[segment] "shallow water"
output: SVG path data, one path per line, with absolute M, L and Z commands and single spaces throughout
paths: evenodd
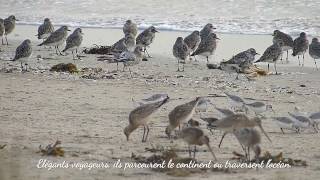
M 274 29 L 280 29 L 291 34 L 295 35 L 302 31 L 306 31 L 308 34 L 315 35 L 320 31 L 319 20 L 320 22 L 320 0 L 208 0 L 147 0 L 132 1 L 128 0 L 5 0 L 1 0 L 1 6 L 0 17 L 4 18 L 11 14 L 15 14 L 22 24 L 40 24 L 45 17 L 50 17 L 55 25 L 64 24 L 72 26 L 120 28 L 128 17 L 138 23 L 141 28 L 151 25 L 156 25 L 159 29 L 172 30 L 193 30 L 201 28 L 204 24 L 211 22 L 216 26 L 218 32 L 229 33 L 258 34 L 271 34 Z

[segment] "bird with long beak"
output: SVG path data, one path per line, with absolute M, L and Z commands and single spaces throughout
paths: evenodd
M 219 146 L 220 147 L 222 142 L 224 138 L 228 133 L 232 133 L 236 130 L 243 128 L 248 128 L 258 126 L 270 142 L 272 142 L 271 140 L 263 128 L 262 125 L 261 119 L 257 117 L 251 118 L 250 118 L 244 114 L 242 114 L 238 113 L 230 116 L 225 117 L 218 121 L 212 123 L 212 126 L 217 129 L 224 131 L 224 133 L 220 141 Z
M 127 141 L 129 141 L 129 137 L 131 133 L 139 127 L 142 126 L 144 126 L 144 131 L 142 139 L 142 142 L 146 142 L 149 132 L 149 128 L 147 124 L 149 118 L 151 114 L 152 114 L 156 111 L 169 100 L 169 96 L 168 96 L 160 101 L 157 101 L 152 103 L 144 104 L 136 108 L 130 112 L 129 117 L 129 124 L 128 126 L 124 128 L 124 134 L 126 135 Z

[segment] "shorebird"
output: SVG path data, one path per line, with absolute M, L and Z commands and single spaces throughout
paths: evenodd
M 299 115 L 288 112 L 288 113 L 292 118 L 293 116 L 293 120 L 295 120 L 297 125 L 302 128 L 313 128 L 316 133 L 318 133 L 317 124 L 317 123 L 308 117 L 301 114 L 299 114 Z
M 215 161 L 216 160 L 217 160 L 215 155 L 209 143 L 210 142 L 208 136 L 206 136 L 202 130 L 198 128 L 194 127 L 187 127 L 182 129 L 180 134 L 179 137 L 183 139 L 188 145 L 189 156 L 192 157 L 191 154 L 191 149 L 190 145 L 194 145 L 193 159 L 194 157 L 195 159 L 196 150 L 196 146 L 199 145 L 199 146 L 206 145 L 211 153 Z
M 43 24 L 41 24 L 38 28 L 38 34 L 36 36 L 39 38 L 37 39 L 42 39 L 44 40 L 48 38 L 53 31 L 54 33 L 54 27 L 51 22 L 49 18 L 45 18 Z
M 312 113 L 309 117 L 310 119 L 319 120 L 320 120 L 320 112 L 314 112 L 316 113 Z
M 202 40 L 201 41 L 198 47 L 195 52 L 192 53 L 191 56 L 202 55 L 200 56 L 205 56 L 207 60 L 207 64 L 209 61 L 209 56 L 211 56 L 213 55 L 215 50 L 216 50 L 217 44 L 216 40 L 219 39 L 216 35 L 215 33 L 211 33 Z
M 245 103 L 245 106 L 252 110 L 257 116 L 260 115 L 260 114 L 270 110 L 273 112 L 274 112 L 273 107 L 272 109 L 272 105 L 263 103 L 264 102 L 260 102 L 256 101 L 258 102 L 249 103 Z
M 276 63 L 280 58 L 282 54 L 282 49 L 283 41 L 279 40 L 265 50 L 263 54 L 260 58 L 260 59 L 255 62 L 268 62 L 268 72 L 269 70 L 269 63 L 274 63 L 274 67 L 277 75 Z
M 125 68 L 126 67 L 131 66 L 135 65 L 142 61 L 143 56 L 144 57 L 142 53 L 143 52 L 143 48 L 140 46 L 136 46 L 135 50 L 133 52 L 127 51 L 125 51 L 121 53 L 118 59 L 116 59 L 117 65 L 117 71 L 118 69 L 118 63 L 121 62 L 122 62 L 124 66 L 123 67 L 123 72 Z M 131 71 L 130 67 L 129 68 L 130 73 L 131 75 Z
M 130 34 L 134 35 L 133 36 L 134 38 L 137 34 L 138 30 L 137 25 L 130 20 L 127 20 L 123 27 L 123 32 L 125 35 Z
M 317 71 L 318 70 L 317 63 L 316 64 L 316 59 L 320 59 L 320 43 L 318 39 L 319 38 L 313 38 L 311 44 L 309 46 L 309 55 L 314 59 L 314 63 L 316 67 Z
M 316 113 L 311 113 L 309 116 L 309 118 L 315 122 L 316 124 L 317 129 L 319 130 L 320 116 L 320 112 L 314 112 Z
M 8 18 L 4 19 L 5 32 L 3 33 L 5 33 L 5 37 L 7 45 L 10 45 L 8 44 L 7 35 L 9 34 L 14 30 L 16 21 L 18 21 L 14 15 L 9 16 Z
M 210 99 L 205 98 L 201 98 L 201 100 L 199 100 L 198 104 L 195 110 L 197 113 L 202 112 L 206 112 L 208 108 L 208 104 L 211 104 Z
M 4 20 L 0 18 L 0 35 L 2 39 L 2 45 L 4 45 L 3 37 L 5 33 L 5 31 Z
M 294 56 L 298 56 L 299 63 L 299 67 L 301 65 L 300 62 L 299 56 L 302 55 L 303 57 L 303 61 L 302 66 L 304 66 L 304 55 L 306 51 L 308 48 L 309 44 L 306 33 L 305 32 L 301 32 L 299 37 L 294 40 L 293 45 L 293 51 L 292 55 Z
M 50 35 L 45 41 L 38 45 L 39 46 L 43 46 L 41 45 L 48 46 L 54 46 L 56 51 L 57 56 L 58 54 L 63 55 L 58 47 L 64 43 L 67 37 L 68 33 L 68 31 L 70 31 L 67 26 L 62 26 L 57 30 L 50 34 Z M 59 54 L 58 53 L 59 51 Z
M 203 41 L 205 38 L 206 40 L 206 38 L 209 34 L 213 33 L 213 30 L 216 29 L 211 23 L 207 23 L 209 24 L 206 24 L 202 30 L 200 32 L 201 41 Z
M 132 52 L 134 50 L 135 46 L 135 36 L 134 38 L 133 34 L 126 34 L 124 38 L 122 38 L 114 44 L 111 47 L 111 51 L 116 54 L 116 55 L 126 51 L 130 51 Z
M 277 124 L 280 128 L 282 133 L 284 134 L 284 130 L 282 129 L 287 129 L 296 131 L 298 133 L 300 132 L 300 128 L 298 124 L 290 118 L 288 117 L 273 117 L 273 118 L 276 122 Z
M 261 123 L 261 119 L 257 117 L 251 118 L 243 114 L 233 114 L 235 115 L 228 116 L 218 121 L 213 122 L 212 125 L 215 128 L 224 131 L 224 133 L 220 141 L 219 146 L 220 147 L 223 140 L 226 134 L 231 133 L 242 128 L 249 127 L 253 127 L 258 126 L 268 139 L 271 143 L 271 140 L 267 134 L 264 130 Z
M 169 118 L 169 124 L 166 129 L 165 132 L 168 136 L 169 138 L 171 137 L 171 133 L 175 128 L 179 126 L 179 131 L 180 129 L 180 124 L 184 122 L 188 122 L 192 117 L 195 111 L 195 109 L 202 97 L 197 97 L 197 98 L 187 103 L 180 105 L 176 106 L 169 114 L 168 116 Z
M 243 150 L 244 150 L 246 158 L 250 161 L 250 149 L 252 149 L 255 154 L 255 159 L 259 158 L 261 151 L 261 149 L 259 145 L 261 142 L 261 138 L 260 134 L 256 129 L 252 128 L 244 128 L 234 131 L 234 134 L 237 139 L 241 145 Z
M 142 142 L 146 142 L 148 136 L 149 130 L 147 123 L 150 116 L 152 114 L 157 110 L 169 100 L 169 99 L 168 95 L 166 98 L 161 101 L 153 102 L 155 103 L 144 104 L 136 108 L 130 112 L 129 117 L 129 124 L 128 126 L 124 128 L 124 134 L 126 135 L 127 141 L 129 141 L 129 137 L 132 132 L 140 126 L 144 126 L 144 132 L 142 138 Z
M 242 110 L 244 106 L 245 102 L 244 101 L 241 97 L 235 95 L 229 94 L 231 93 L 224 92 L 229 100 L 229 101 L 231 105 L 231 108 L 232 106 L 235 110 L 240 109 Z
M 78 54 L 78 49 L 80 46 L 82 42 L 83 38 L 83 33 L 81 28 L 76 28 L 73 33 L 69 35 L 66 41 L 66 45 L 63 51 L 61 52 L 71 51 L 73 56 L 73 60 L 77 59 L 75 58 L 80 59 L 79 55 Z M 74 54 L 74 50 L 76 52 L 76 56 Z
M 166 98 L 167 96 L 168 98 L 168 94 L 164 93 L 159 93 L 161 94 L 155 94 L 147 98 L 143 99 L 142 100 L 146 102 L 149 102 L 160 101 Z
M 230 116 L 236 114 L 231 110 L 229 109 L 219 108 L 215 106 L 214 108 L 219 112 L 221 113 L 223 117 L 225 117 Z
M 136 104 L 138 105 L 136 106 L 140 106 L 144 104 L 151 103 L 159 101 L 161 101 L 167 97 L 168 97 L 168 94 L 164 93 L 159 93 L 161 94 L 154 94 L 146 98 L 140 100 L 142 101 L 139 102 L 135 101 L 132 97 L 132 101 Z
M 184 42 L 188 45 L 189 51 L 191 53 L 192 53 L 196 50 L 200 43 L 201 39 L 199 31 L 193 31 L 191 34 L 184 38 Z
M 12 61 L 20 61 L 21 65 L 22 72 L 23 70 L 23 63 L 25 64 L 26 68 L 25 72 L 26 70 L 27 72 L 27 64 L 28 66 L 27 62 L 29 58 L 32 54 L 32 50 L 31 41 L 28 39 L 27 39 L 23 41 L 22 44 L 19 45 L 16 49 L 15 57 L 14 57 Z
M 278 30 L 275 30 L 273 33 L 273 43 L 278 43 L 276 42 L 282 41 L 283 43 L 282 47 L 281 45 L 282 51 L 286 51 L 287 53 L 286 60 L 288 63 L 288 51 L 291 49 L 293 49 L 293 40 L 291 36 L 285 33 Z M 282 61 L 282 58 L 281 59 Z
M 258 55 L 258 54 L 254 48 L 251 48 L 247 50 L 242 52 L 241 52 L 234 56 L 230 59 L 229 60 L 220 62 L 220 65 L 221 69 L 230 73 L 234 72 L 238 74 L 237 75 L 236 80 L 239 79 L 239 73 L 244 71 L 245 69 L 250 67 L 253 63 L 255 59 L 255 56 Z
M 149 54 L 147 50 L 147 48 L 153 41 L 155 37 L 155 33 L 157 33 L 158 32 L 154 26 L 151 26 L 145 30 L 137 36 L 136 40 L 136 44 L 139 45 L 141 45 L 144 49 L 144 53 L 147 53 L 148 57 L 152 58 L 151 57 Z
M 184 67 L 185 61 L 189 54 L 189 50 L 188 45 L 184 42 L 182 37 L 178 37 L 173 47 L 173 53 L 174 57 L 176 57 L 178 61 L 178 70 L 176 71 L 180 71 L 180 60 L 183 65 L 182 71 L 184 71 Z
M 244 68 L 248 67 L 252 65 L 255 59 L 255 56 L 258 55 L 258 54 L 254 48 L 251 48 L 247 50 L 239 53 L 227 61 L 224 61 L 220 63 L 223 64 L 237 64 L 240 68 Z
M 213 122 L 220 120 L 219 119 L 215 117 L 201 117 L 200 115 L 200 119 L 206 122 L 207 122 L 207 128 L 211 133 L 213 136 L 213 131 L 211 130 L 216 128 L 212 126 Z

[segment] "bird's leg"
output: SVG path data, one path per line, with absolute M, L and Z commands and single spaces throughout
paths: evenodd
M 5 45 L 4 40 L 2 35 L 2 45 Z
M 125 70 L 125 64 L 123 67 L 123 71 L 122 72 L 126 71 Z
M 117 62 L 117 72 L 118 70 L 118 60 Z
M 304 56 L 305 52 L 303 52 L 303 60 L 302 67 L 304 67 Z
M 144 127 L 144 130 L 142 140 L 142 142 L 146 142 L 144 140 L 146 129 L 145 125 Z
M 54 46 L 55 50 L 57 55 L 59 55 L 57 50 L 57 46 Z
M 5 36 L 7 47 L 9 44 L 8 43 L 7 36 L 6 34 Z
M 212 129 L 209 129 L 209 130 L 213 136 L 213 132 Z
M 184 64 L 186 63 L 183 63 L 182 71 L 184 71 Z
M 148 56 L 148 58 L 152 58 L 149 54 L 146 47 L 145 46 L 145 51 Z
M 21 61 L 21 70 L 24 71 L 23 68 L 23 63 Z
M 316 59 L 314 59 L 314 62 L 317 70 L 318 70 L 317 63 L 316 64 Z
M 195 63 L 196 61 L 197 63 L 198 59 L 197 61 L 196 56 L 194 56 Z
M 28 65 L 29 64 L 25 63 L 26 71 L 27 73 L 28 69 Z
M 225 131 L 221 139 L 218 147 L 220 148 L 223 140 L 227 133 Z
M 301 66 L 300 60 L 299 57 L 301 56 L 298 55 L 299 66 Z
M 75 52 L 76 50 L 76 55 L 79 60 L 81 60 L 81 58 L 79 54 L 78 53 L 78 48 L 76 48 Z
M 240 72 L 236 71 L 237 75 L 235 79 L 235 80 L 239 80 L 239 73 Z
M 196 145 L 194 145 L 194 149 L 193 158 L 195 158 L 196 150 L 197 152 Z
M 146 126 L 146 130 L 147 130 L 145 138 L 144 142 L 145 141 L 146 143 L 148 136 L 149 132 L 149 128 L 147 124 Z
M 74 51 L 73 50 L 71 51 L 73 56 L 73 60 L 75 61 Z
M 60 50 L 58 45 L 57 47 L 58 51 L 61 56 L 63 56 L 63 55 Z
M 128 68 L 130 73 L 131 78 L 133 78 L 132 73 L 130 67 Z
M 250 146 L 248 146 L 248 153 L 247 151 L 248 155 L 248 161 L 250 161 Z
M 207 59 L 207 63 L 209 63 L 208 56 L 206 57 Z
M 283 130 L 283 128 L 280 128 L 283 134 L 285 134 Z
M 178 70 L 176 71 L 180 72 L 180 60 L 178 58 Z
M 269 62 L 268 64 L 268 73 L 269 71 Z
M 278 74 L 277 71 L 276 65 L 276 61 L 274 63 L 274 67 L 276 72 L 276 76 Z
M 189 156 L 191 159 L 191 149 L 189 143 L 188 146 Z
M 288 63 L 289 62 L 288 59 L 288 49 L 287 51 L 286 62 Z

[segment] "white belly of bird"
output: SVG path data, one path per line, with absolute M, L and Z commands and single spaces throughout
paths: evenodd
M 277 125 L 281 128 L 286 129 L 293 129 L 293 123 L 286 123 L 278 121 L 276 121 Z
M 249 108 L 257 114 L 260 114 L 265 112 L 266 111 L 266 107 L 264 106 L 258 107 L 254 107 L 250 106 Z
M 210 52 L 204 52 L 200 54 L 199 55 L 207 57 L 208 56 L 210 56 L 214 54 Z
M 189 113 L 189 115 L 183 119 L 181 121 L 180 119 L 180 124 L 188 122 L 192 117 L 195 111 L 195 108 L 192 108 L 194 109 L 190 112 L 192 113 Z
M 66 50 L 67 51 L 73 51 L 77 49 L 78 47 L 79 46 L 76 46 L 72 47 Z
M 302 122 L 297 120 L 293 118 L 294 125 L 297 127 L 304 128 L 309 128 L 310 126 L 308 122 Z
M 50 35 L 52 33 L 47 33 L 42 35 L 41 34 L 40 39 L 47 39 Z
M 286 51 L 292 49 L 292 47 L 288 46 L 284 46 L 280 48 L 283 50 L 281 51 Z

